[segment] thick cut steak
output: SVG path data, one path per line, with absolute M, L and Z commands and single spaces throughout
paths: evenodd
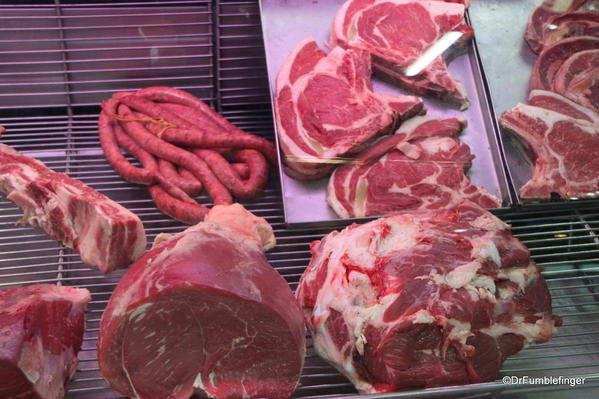
M 537 58 L 533 67 L 530 83 L 530 90 L 553 90 L 553 85 L 559 70 L 566 61 L 574 54 L 582 51 L 599 49 L 599 37 L 581 36 L 579 37 L 573 37 L 559 41 L 543 50 Z
M 566 38 L 580 36 L 588 36 L 599 37 L 599 9 L 595 12 L 577 12 L 569 13 L 555 17 L 545 24 L 541 44 L 542 48 L 540 50 Z
M 335 48 L 326 55 L 310 37 L 302 41 L 288 57 L 277 75 L 275 105 L 277 117 L 277 132 L 289 175 L 302 179 L 317 179 L 329 174 L 336 165 L 330 161 L 340 157 L 345 157 L 357 152 L 379 135 L 391 132 L 400 121 L 422 112 L 422 103 L 420 99 L 410 96 L 378 94 L 372 91 L 370 56 L 365 52 Z
M 495 378 L 505 358 L 517 352 L 530 343 L 548 341 L 561 319 L 551 315 L 551 298 L 545 282 L 525 246 L 510 234 L 508 226 L 488 212 L 474 204 L 467 202 L 454 209 L 403 213 L 379 219 L 363 225 L 352 225 L 339 232 L 333 232 L 311 245 L 312 258 L 300 281 L 297 296 L 303 309 L 317 353 L 346 375 L 361 393 L 385 392 L 408 388 L 487 381 Z
M 563 198 L 595 196 L 599 189 L 599 127 L 599 115 L 555 93 L 547 94 L 534 90 L 531 94 L 531 105 L 519 104 L 502 115 L 500 121 L 503 127 L 523 141 L 532 155 L 534 166 L 532 177 L 520 190 L 520 197 L 528 199 L 550 199 L 553 192 Z
M 84 263 L 94 266 L 107 273 L 119 268 L 126 267 L 138 258 L 146 248 L 146 238 L 142 223 L 135 214 L 78 180 L 71 178 L 65 174 L 52 171 L 41 162 L 23 155 L 7 145 L 0 144 L 0 192 L 6 193 L 6 198 L 16 204 L 24 213 L 22 221 L 43 229 L 46 233 L 79 253 Z
M 396 0 L 348 0 L 341 8 L 335 18 L 331 32 L 330 44 L 369 52 L 373 58 L 373 71 L 381 78 L 420 95 L 430 95 L 465 108 L 469 105 L 464 87 L 449 74 L 446 63 L 441 55 L 436 58 L 418 74 L 414 76 L 407 76 L 405 69 L 409 66 L 445 34 L 453 31 L 463 33 L 453 47 L 451 53 L 464 48 L 472 35 L 472 28 L 465 23 L 464 16 L 465 7 L 461 4 L 438 1 Z
M 561 66 L 556 75 L 553 85 L 554 91 L 561 94 L 578 103 L 599 113 L 599 46 L 597 49 L 578 52 L 567 59 Z
M 263 251 L 275 244 L 272 229 L 264 219 L 255 217 L 238 204 L 213 207 L 204 221 L 178 234 L 168 237 L 161 236 L 151 249 L 123 277 L 114 292 L 102 317 L 98 347 L 99 364 L 102 374 L 114 389 L 128 396 L 141 399 L 160 398 L 188 398 L 195 393 L 215 398 L 288 398 L 295 389 L 302 368 L 305 351 L 305 328 L 301 311 L 287 283 L 268 263 Z
M 458 136 L 467 123 L 462 119 L 440 119 L 429 116 L 411 118 L 403 124 L 394 135 L 382 140 L 357 158 L 357 163 L 347 164 L 336 169 L 329 182 L 327 199 L 330 205 L 341 218 L 354 217 L 379 216 L 403 210 L 453 208 L 465 198 L 485 207 L 498 207 L 501 203 L 483 188 L 473 185 L 465 174 L 474 158 L 467 145 L 459 141 Z
M 0 290 L 0 398 L 59 399 L 64 397 L 64 387 L 75 372 L 78 364 L 77 355 L 81 347 L 83 337 L 85 308 L 90 299 L 89 290 L 49 284 L 38 284 L 23 287 Z

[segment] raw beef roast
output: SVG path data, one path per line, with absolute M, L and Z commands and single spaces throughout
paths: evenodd
M 461 4 L 440 1 L 396 0 L 348 0 L 338 12 L 333 23 L 330 42 L 331 46 L 336 45 L 369 52 L 373 58 L 373 70 L 381 78 L 420 95 L 431 95 L 464 108 L 468 107 L 468 99 L 462 84 L 450 76 L 445 62 L 442 56 L 438 56 L 419 73 L 413 76 L 405 70 L 436 42 L 448 32 L 458 32 L 459 39 L 454 43 L 453 50 L 464 48 L 472 35 L 472 28 L 465 23 L 464 18 L 465 7 Z
M 551 315 L 551 298 L 545 282 L 525 246 L 510 234 L 509 227 L 490 213 L 472 203 L 465 203 L 454 209 L 404 213 L 379 219 L 363 225 L 352 225 L 340 232 L 333 232 L 311 245 L 312 259 L 300 281 L 297 296 L 304 311 L 316 351 L 349 378 L 361 393 L 387 392 L 401 389 L 487 381 L 495 378 L 505 358 L 517 352 L 530 343 L 548 341 L 561 319 Z
M 582 36 L 580 37 L 574 37 L 562 40 L 547 48 L 539 55 L 533 67 L 530 84 L 531 90 L 539 89 L 540 90 L 552 90 L 555 79 L 558 72 L 564 63 L 573 55 L 579 52 L 588 50 L 599 49 L 599 37 Z
M 458 136 L 467 123 L 462 119 L 440 119 L 429 116 L 414 117 L 403 124 L 394 135 L 382 140 L 357 158 L 357 162 L 341 166 L 332 174 L 328 187 L 328 201 L 330 205 L 340 217 L 352 217 L 379 216 L 403 210 L 452 208 L 466 198 L 484 207 L 498 207 L 501 203 L 483 188 L 473 185 L 465 174 L 474 157 L 467 145 L 459 141 Z
M 107 273 L 119 268 L 126 267 L 138 258 L 146 248 L 146 238 L 142 223 L 136 215 L 83 183 L 64 174 L 55 172 L 45 166 L 42 162 L 22 155 L 9 146 L 0 143 L 0 192 L 6 193 L 6 198 L 16 204 L 24 213 L 22 221 L 43 229 L 46 233 L 79 253 L 84 263 L 94 266 Z
M 302 179 L 317 179 L 329 174 L 335 165 L 334 160 L 357 152 L 379 135 L 391 132 L 401 120 L 422 112 L 422 101 L 416 97 L 396 95 L 384 95 L 373 92 L 370 80 L 371 73 L 370 56 L 365 52 L 335 48 L 326 55 L 310 37 L 302 41 L 288 57 L 277 76 L 275 106 L 277 117 L 277 132 L 289 175 Z
M 58 399 L 63 398 L 65 385 L 75 372 L 78 364 L 77 355 L 81 347 L 84 330 L 84 317 L 86 305 L 90 300 L 89 290 L 48 284 L 40 284 L 9 289 L 0 290 L 0 398 L 11 399 Z
M 599 113 L 599 46 L 597 49 L 578 52 L 571 56 L 562 64 L 555 77 L 553 84 L 554 91 L 561 94 L 578 103 Z
M 127 273 L 118 284 L 102 317 L 98 347 L 99 364 L 102 374 L 112 387 L 125 395 L 141 399 L 158 398 L 188 398 L 195 393 L 215 398 L 287 398 L 295 389 L 302 368 L 305 351 L 305 328 L 301 311 L 287 283 L 268 263 L 263 251 L 275 245 L 272 229 L 265 220 L 254 216 L 238 204 L 213 207 L 204 221 L 176 235 L 159 237 L 153 246 Z
M 549 199 L 553 192 L 563 198 L 594 197 L 599 190 L 599 115 L 555 93 L 532 91 L 530 105 L 519 104 L 502 115 L 500 121 L 502 126 L 522 140 L 529 151 L 534 164 L 532 177 L 520 190 L 520 198 Z

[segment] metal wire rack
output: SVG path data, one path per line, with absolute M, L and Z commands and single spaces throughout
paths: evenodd
M 134 89 L 152 85 L 170 85 L 187 90 L 208 102 L 241 128 L 272 139 L 273 129 L 260 26 L 259 7 L 256 1 L 137 1 L 102 3 L 86 3 L 56 0 L 31 4 L 0 4 L 0 124 L 8 129 L 2 141 L 91 186 L 127 207 L 142 218 L 150 243 L 158 233 L 180 231 L 186 227 L 161 214 L 154 206 L 145 189 L 123 181 L 103 159 L 97 136 L 96 121 L 100 102 L 117 90 Z M 522 376 L 587 376 L 587 383 L 579 392 L 598 389 L 599 383 L 599 208 L 598 202 L 579 202 L 574 204 L 528 207 L 498 212 L 500 216 L 514 227 L 512 232 L 530 248 L 534 258 L 543 269 L 552 294 L 555 312 L 564 318 L 564 325 L 549 343 L 531 346 L 505 362 L 502 374 Z M 2 198 L 0 202 L 0 288 L 44 282 L 86 287 L 92 292 L 79 368 L 68 388 L 67 398 L 120 398 L 99 375 L 95 348 L 101 314 L 123 271 L 106 276 L 82 264 L 78 255 L 49 238 L 42 231 L 17 224 L 21 214 L 15 205 Z M 267 219 L 274 227 L 279 244 L 267 255 L 272 264 L 294 289 L 309 259 L 309 243 L 343 224 L 325 227 L 286 228 L 278 176 L 272 175 L 264 195 L 243 204 L 252 212 Z M 350 397 L 357 394 L 350 383 L 330 366 L 315 356 L 309 340 L 308 355 L 302 378 L 294 397 Z M 478 397 L 545 394 L 565 387 L 511 386 L 493 383 L 415 391 L 372 397 Z M 200 202 L 209 203 L 208 197 L 199 197 Z

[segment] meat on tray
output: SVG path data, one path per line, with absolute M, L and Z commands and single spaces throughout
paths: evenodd
M 371 72 L 370 55 L 364 51 L 335 48 L 328 54 L 320 49 L 312 37 L 308 37 L 298 44 L 288 57 L 277 74 L 275 107 L 277 116 L 277 132 L 289 176 L 301 179 L 317 179 L 329 174 L 336 165 L 337 158 L 357 153 L 378 136 L 393 131 L 400 121 L 422 112 L 422 103 L 420 99 L 410 96 L 380 94 L 373 92 L 370 80 Z
M 78 180 L 71 178 L 65 174 L 52 171 L 41 162 L 23 155 L 7 145 L 0 144 L 0 191 L 6 194 L 6 198 L 16 204 L 24 213 L 22 221 L 43 229 L 46 233 L 79 253 L 84 263 L 97 267 L 103 272 L 107 273 L 119 268 L 127 267 L 142 254 L 146 246 L 146 238 L 142 222 L 135 214 Z
M 534 166 L 532 177 L 520 190 L 520 197 L 530 199 L 550 199 L 553 192 L 563 198 L 595 197 L 599 191 L 599 120 L 598 114 L 555 93 L 543 91 L 532 91 L 528 105 L 520 104 L 504 113 L 500 119 L 501 125 L 525 143 L 525 148 L 531 153 Z
M 272 229 L 266 221 L 251 214 L 238 204 L 226 206 L 214 206 L 203 221 L 179 234 L 158 237 L 153 248 L 136 263 L 119 282 L 102 316 L 98 346 L 99 365 L 103 376 L 114 389 L 130 397 L 145 398 L 188 398 L 195 392 L 215 398 L 288 398 L 295 389 L 301 372 L 305 351 L 305 327 L 301 311 L 287 283 L 267 262 L 263 251 L 275 245 Z
M 452 55 L 466 46 L 473 33 L 472 28 L 465 23 L 464 16 L 465 7 L 461 4 L 440 1 L 398 0 L 349 0 L 339 9 L 332 26 L 330 44 L 369 52 L 373 58 L 373 70 L 377 76 L 419 95 L 430 95 L 466 109 L 469 103 L 464 87 L 450 75 L 443 56 L 438 56 L 420 72 L 410 73 L 407 68 L 435 43 L 448 32 L 457 32 L 462 34 L 445 56 Z
M 456 118 L 440 119 L 430 116 L 419 116 L 404 122 L 394 135 L 383 139 L 356 158 L 355 162 L 338 167 L 329 180 L 327 199 L 330 205 L 340 217 L 354 217 L 379 216 L 403 210 L 430 209 L 441 209 L 455 206 L 466 198 L 484 207 L 495 208 L 501 205 L 499 200 L 487 192 L 484 188 L 473 185 L 465 174 L 469 168 L 474 157 L 466 144 L 460 142 L 458 136 L 466 124 L 465 120 Z
M 64 397 L 65 385 L 75 372 L 78 364 L 77 355 L 81 347 L 84 330 L 84 317 L 86 305 L 91 300 L 89 291 L 85 289 L 47 284 L 38 284 L 21 287 L 0 290 L 0 398 L 11 398 L 60 399 Z
M 512 236 L 507 225 L 490 213 L 474 204 L 466 202 L 454 209 L 402 213 L 359 225 L 352 225 L 339 232 L 333 232 L 311 245 L 312 258 L 300 281 L 297 292 L 317 353 L 346 375 L 361 393 L 387 392 L 401 389 L 489 381 L 496 377 L 505 358 L 516 353 L 531 343 L 548 341 L 562 321 L 551 313 L 551 298 L 546 284 L 525 246 Z
M 556 75 L 552 86 L 554 91 L 563 95 L 583 106 L 593 110 L 599 113 L 599 43 L 597 49 L 577 52 L 568 58 L 560 67 Z

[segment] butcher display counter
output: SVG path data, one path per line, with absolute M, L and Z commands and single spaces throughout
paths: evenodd
M 42 160 L 48 167 L 78 179 L 135 213 L 144 224 L 149 246 L 159 234 L 181 232 L 187 227 L 158 211 L 145 187 L 127 182 L 107 163 L 99 143 L 97 123 L 100 103 L 119 91 L 131 91 L 150 86 L 172 86 L 189 92 L 205 101 L 231 122 L 250 133 L 275 141 L 268 63 L 282 63 L 285 41 L 312 34 L 322 41 L 326 35 L 327 4 L 342 4 L 338 1 L 229 1 L 81 2 L 56 0 L 31 3 L 2 2 L 0 8 L 0 125 L 6 129 L 0 140 L 30 157 Z M 485 132 L 482 141 L 467 140 L 485 166 L 472 172 L 484 175 L 480 181 L 492 181 L 492 192 L 502 200 L 502 206 L 492 211 L 512 227 L 512 233 L 526 245 L 542 272 L 552 296 L 554 314 L 563 318 L 563 325 L 549 342 L 530 346 L 505 361 L 496 382 L 401 391 L 394 393 L 360 395 L 346 378 L 316 354 L 308 334 L 305 364 L 294 398 L 372 397 L 377 398 L 428 397 L 491 397 L 495 398 L 596 397 L 599 391 L 599 206 L 596 200 L 519 204 L 516 191 L 526 177 L 526 163 L 506 144 L 498 123 L 499 114 L 525 98 L 532 57 L 522 40 L 527 18 L 537 1 L 473 1 L 468 17 L 476 32 L 474 46 L 450 67 L 464 80 L 474 102 L 467 115 L 472 127 Z M 109 299 L 125 270 L 105 274 L 82 263 L 79 254 L 47 236 L 43 231 L 19 223 L 22 214 L 15 204 L 0 196 L 0 290 L 43 282 L 85 288 L 92 293 L 85 317 L 86 324 L 77 372 L 67 386 L 66 398 L 123 398 L 100 375 L 96 350 L 100 319 Z M 278 244 L 265 255 L 294 291 L 310 259 L 310 243 L 353 222 L 329 216 L 322 194 L 284 191 L 286 176 L 273 168 L 264 192 L 255 199 L 239 201 L 251 212 L 266 219 L 273 228 Z M 288 10 L 313 6 L 326 11 L 307 18 Z M 580 385 L 564 383 L 563 377 L 579 377 Z M 211 199 L 203 193 L 196 200 L 210 206 Z

